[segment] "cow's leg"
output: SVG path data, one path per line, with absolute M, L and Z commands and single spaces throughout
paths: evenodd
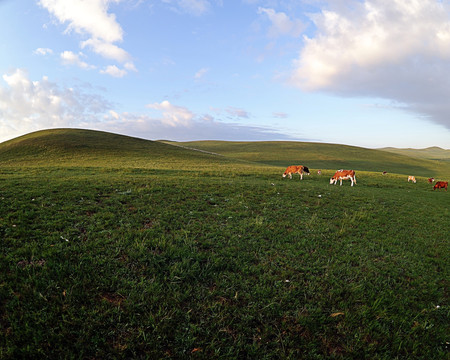
M 340 186 L 342 186 L 342 177 L 340 180 Z
M 289 176 L 291 180 L 292 178 L 292 173 L 289 173 Z
M 301 172 L 299 173 L 300 175 L 301 181 L 303 177 L 302 178 L 303 174 Z
M 353 178 L 355 185 L 356 183 L 356 176 L 354 176 Z
M 351 182 L 351 186 L 355 185 L 354 184 L 353 179 L 354 178 L 350 177 Z

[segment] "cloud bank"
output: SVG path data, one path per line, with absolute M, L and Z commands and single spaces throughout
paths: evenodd
M 214 139 L 221 140 L 293 140 L 289 137 L 270 128 L 243 125 L 235 123 L 224 122 L 209 114 L 197 114 L 185 107 L 173 104 L 166 100 L 159 103 L 151 103 L 145 106 L 154 114 L 147 113 L 137 114 L 125 112 L 120 114 L 114 110 L 114 105 L 109 102 L 101 95 L 90 93 L 80 88 L 62 88 L 45 77 L 38 81 L 31 81 L 25 70 L 18 69 L 1 77 L 6 86 L 0 86 L 0 142 L 35 131 L 43 129 L 67 127 L 94 129 L 113 132 L 147 139 L 196 140 Z M 244 117 L 248 116 L 245 110 L 229 107 L 225 112 L 236 117 Z M 68 54 L 69 60 L 73 56 Z
M 367 0 L 363 2 L 354 1 L 350 6 L 333 6 L 341 2 L 329 2 L 330 8 L 310 16 L 317 29 L 314 38 L 304 37 L 304 46 L 294 64 L 294 70 L 290 80 L 292 84 L 308 91 L 326 91 L 341 96 L 364 96 L 390 99 L 398 103 L 399 107 L 419 114 L 450 129 L 450 103 L 447 99 L 450 89 L 450 41 L 450 6 L 447 1 L 427 0 L 412 0 L 406 2 L 402 0 Z
M 146 107 L 162 112 L 162 116 L 154 116 L 125 113 L 120 114 L 112 112 L 104 118 L 101 129 L 116 133 L 135 136 L 148 139 L 162 139 L 179 141 L 208 140 L 249 141 L 292 140 L 295 139 L 285 134 L 279 133 L 269 128 L 254 126 L 247 126 L 236 123 L 227 123 L 223 122 L 209 114 L 198 115 L 185 107 L 174 105 L 167 101 L 150 104 Z
M 61 88 L 44 76 L 40 81 L 30 81 L 25 70 L 17 69 L 11 73 L 1 76 L 7 87 L 0 87 L 0 142 L 26 133 L 46 128 L 65 127 L 75 127 L 82 123 L 90 123 L 95 122 L 99 115 L 105 112 L 111 105 L 107 100 L 96 94 L 88 94 L 72 88 Z

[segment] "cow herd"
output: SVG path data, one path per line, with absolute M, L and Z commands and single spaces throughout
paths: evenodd
M 342 187 L 342 180 L 350 179 L 352 187 L 356 182 L 355 170 L 345 170 L 341 169 L 336 171 L 334 175 L 330 178 L 330 184 L 336 185 L 337 181 L 340 180 L 340 184 Z M 292 165 L 287 167 L 287 168 L 283 174 L 283 178 L 287 176 L 291 179 L 293 174 L 299 174 L 302 181 L 303 177 L 303 174 L 310 175 L 308 167 L 301 165 Z M 445 189 L 447 192 L 448 186 L 448 181 L 437 181 L 432 190 L 441 189 Z M 416 179 L 415 176 L 408 176 L 408 182 L 416 183 Z M 433 178 L 429 178 L 427 182 L 432 183 L 436 180 Z M 318 170 L 318 175 L 321 175 L 321 170 Z M 383 172 L 383 176 L 387 174 L 387 172 Z
M 437 181 L 433 188 L 433 190 L 444 188 L 447 192 L 448 186 L 448 181 Z M 415 176 L 408 176 L 408 182 L 411 181 L 414 183 L 416 183 L 416 181 Z M 432 183 L 436 180 L 432 177 L 427 179 L 428 183 L 432 184 Z

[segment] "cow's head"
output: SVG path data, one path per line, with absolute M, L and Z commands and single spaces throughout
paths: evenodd
M 308 175 L 310 175 L 310 171 L 309 171 L 308 167 L 304 166 L 303 168 L 304 172 Z
M 333 177 L 331 178 L 330 179 L 330 184 L 332 184 L 336 182 L 337 182 L 337 178 Z

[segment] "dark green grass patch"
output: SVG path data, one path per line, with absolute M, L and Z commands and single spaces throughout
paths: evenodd
M 186 171 L 139 169 L 40 168 L 4 171 L 0 174 L 0 358 L 184 358 L 321 359 L 325 358 L 384 359 L 445 359 L 448 355 L 449 193 L 434 191 L 422 178 L 414 185 L 402 176 L 383 176 L 371 173 L 357 172 L 357 186 L 328 184 L 330 174 L 305 176 L 304 181 L 283 179 L 278 168 L 263 172 L 237 166 L 216 172 L 213 167 Z

